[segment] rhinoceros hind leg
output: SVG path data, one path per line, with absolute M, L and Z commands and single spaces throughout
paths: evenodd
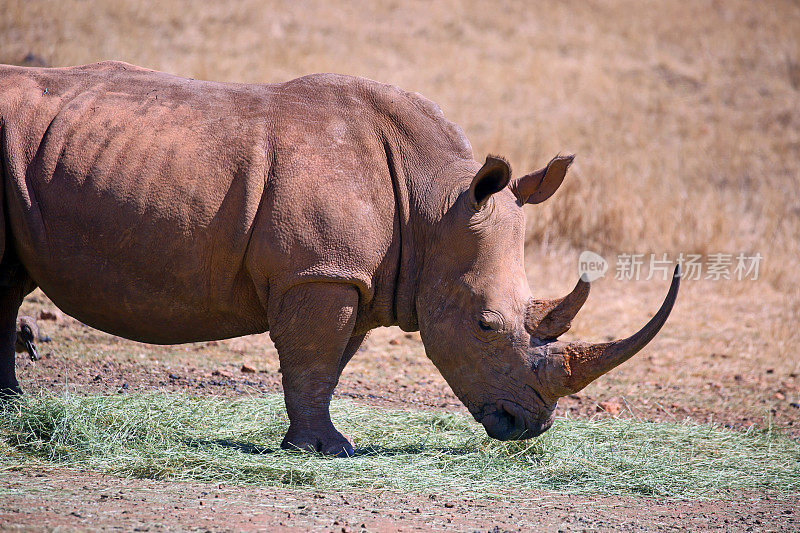
M 330 400 L 341 373 L 340 364 L 352 355 L 346 353 L 355 345 L 354 353 L 360 342 L 351 341 L 358 303 L 358 292 L 354 287 L 339 283 L 309 283 L 292 287 L 283 295 L 277 308 L 270 312 L 270 333 L 279 354 L 286 406 L 290 425 L 281 447 L 285 449 L 299 449 L 337 456 L 353 456 L 353 446 L 349 439 L 334 428 L 329 411 Z
M 362 344 L 366 334 L 354 335 L 356 336 L 351 337 L 340 360 L 339 365 L 339 375 L 343 371 L 345 367 L 356 352 Z
M 17 263 L 11 266 L 9 261 L 4 264 L 0 262 L 0 401 L 19 396 L 22 392 L 17 380 L 15 370 L 16 320 L 18 311 L 24 297 L 34 289 L 35 285 L 27 274 L 22 266 Z

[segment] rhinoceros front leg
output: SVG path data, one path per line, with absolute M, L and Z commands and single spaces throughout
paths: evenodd
M 336 283 L 308 283 L 291 288 L 284 295 L 270 321 L 270 332 L 279 354 L 286 405 L 290 425 L 281 446 L 286 449 L 298 449 L 318 452 L 328 455 L 353 456 L 353 444 L 333 427 L 329 411 L 330 400 L 344 365 L 361 343 L 363 336 L 352 337 L 358 303 L 358 292 L 353 286 Z

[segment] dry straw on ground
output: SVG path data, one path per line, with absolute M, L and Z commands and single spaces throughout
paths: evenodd
M 59 464 L 123 476 L 158 479 L 286 485 L 341 491 L 386 490 L 420 494 L 433 492 L 508 500 L 511 486 L 517 499 L 520 492 L 543 490 L 571 493 L 649 496 L 664 499 L 707 498 L 731 499 L 754 490 L 778 497 L 795 496 L 800 492 L 800 467 L 795 460 L 800 446 L 797 442 L 766 432 L 751 431 L 745 434 L 711 426 L 615 420 L 595 421 L 559 420 L 549 432 L 531 441 L 503 443 L 488 438 L 482 428 L 467 416 L 432 412 L 388 411 L 337 401 L 333 411 L 355 443 L 357 456 L 345 461 L 279 450 L 278 445 L 287 425 L 281 396 L 231 400 L 159 394 L 93 397 L 66 395 L 31 396 L 0 411 L 0 471 L 23 464 Z

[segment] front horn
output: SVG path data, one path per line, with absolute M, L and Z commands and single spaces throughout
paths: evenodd
M 557 341 L 546 345 L 547 354 L 544 368 L 546 381 L 553 387 L 553 392 L 557 397 L 575 393 L 582 389 L 597 378 L 628 360 L 643 348 L 654 338 L 666 321 L 674 305 L 679 288 L 681 272 L 679 264 L 675 269 L 672 281 L 667 296 L 655 316 L 640 330 L 628 338 L 606 343 L 565 342 Z

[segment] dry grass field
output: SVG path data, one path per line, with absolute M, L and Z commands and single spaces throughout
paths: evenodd
M 479 160 L 489 152 L 506 156 L 517 173 L 540 167 L 557 152 L 575 152 L 578 157 L 564 186 L 548 203 L 528 208 L 528 274 L 536 296 L 553 297 L 567 292 L 576 281 L 578 253 L 588 248 L 611 260 L 611 271 L 597 283 L 570 335 L 593 341 L 632 332 L 652 314 L 666 291 L 666 280 L 623 281 L 614 279 L 614 257 L 621 253 L 662 254 L 761 254 L 758 280 L 686 280 L 674 312 L 660 337 L 640 356 L 562 404 L 562 410 L 580 418 L 595 415 L 599 401 L 622 405 L 622 415 L 655 420 L 714 420 L 738 428 L 750 426 L 781 428 L 797 439 L 800 427 L 800 111 L 800 5 L 788 0 L 663 2 L 630 0 L 541 2 L 415 1 L 332 2 L 308 1 L 169 2 L 0 0 L 0 63 L 44 62 L 57 67 L 113 58 L 198 79 L 273 83 L 313 72 L 338 72 L 369 77 L 421 93 L 439 104 L 449 118 L 463 127 Z M 184 347 L 153 347 L 117 340 L 65 319 L 42 326 L 53 338 L 52 357 L 35 368 L 19 360 L 18 370 L 23 386 L 53 388 L 72 378 L 89 390 L 110 392 L 125 384 L 184 389 L 183 376 L 196 370 L 199 381 L 228 376 L 242 390 L 278 390 L 275 352 L 266 336 Z M 458 408 L 457 402 L 428 361 L 418 339 L 393 329 L 375 332 L 344 374 L 341 395 L 394 405 Z M 52 305 L 38 292 L 25 305 L 31 313 Z M 97 381 L 82 358 L 110 371 Z M 238 374 L 243 361 L 263 371 L 251 377 Z

